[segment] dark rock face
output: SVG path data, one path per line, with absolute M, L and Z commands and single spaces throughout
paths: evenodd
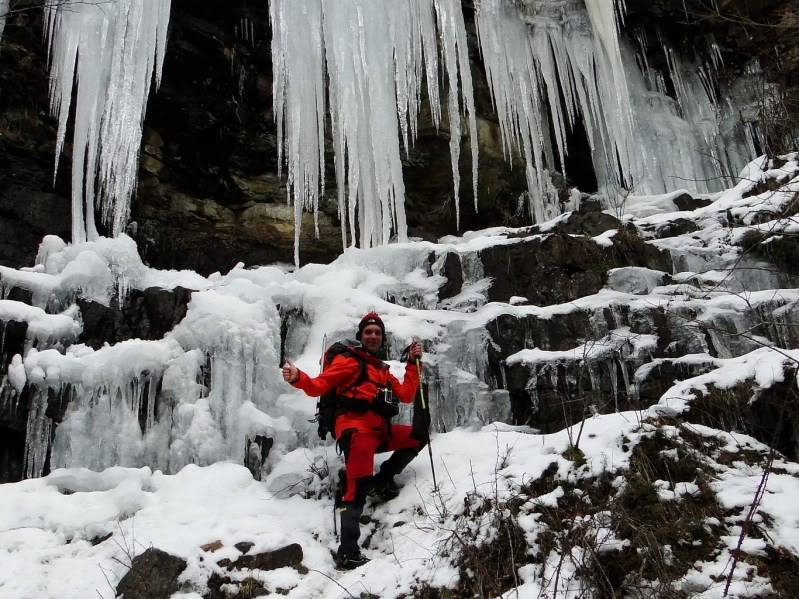
M 653 366 L 638 388 L 639 398 L 642 405 L 648 406 L 657 403 L 663 395 L 675 382 L 701 375 L 714 369 L 715 365 L 708 362 L 680 362 L 667 359 L 659 362 Z
M 172 290 L 149 288 L 143 291 L 132 290 L 119 310 L 90 301 L 78 300 L 84 326 L 79 341 L 97 349 L 107 342 L 111 344 L 134 338 L 149 340 L 160 339 L 176 325 L 185 316 L 192 291 L 178 286 Z
M 23 355 L 25 346 L 26 337 L 28 326 L 27 322 L 9 321 L 4 321 L 0 320 L 0 376 L 6 374 L 8 365 L 15 354 Z
M 32 265 L 42 237 L 48 233 L 68 237 L 70 229 L 69 178 L 68 165 L 63 164 L 53 187 L 53 172 L 56 131 L 54 122 L 47 116 L 48 75 L 46 71 L 45 49 L 41 41 L 41 29 L 34 25 L 40 20 L 28 11 L 21 11 L 8 20 L 0 51 L 0 180 L 0 265 L 13 266 Z
M 22 480 L 27 413 L 27 403 L 18 400 L 16 390 L 4 378 L 7 373 L 8 366 L 15 354 L 23 355 L 28 327 L 27 322 L 7 321 L 0 321 L 0 381 L 4 381 L 0 388 L 0 483 Z
M 562 429 L 594 411 L 602 413 L 623 410 L 638 410 L 657 403 L 674 383 L 711 371 L 718 365 L 711 357 L 744 355 L 759 347 L 734 333 L 741 330 L 768 340 L 777 347 L 795 347 L 799 341 L 788 323 L 794 320 L 784 301 L 768 302 L 737 314 L 738 324 L 719 314 L 700 322 L 694 308 L 687 306 L 654 307 L 643 304 L 614 304 L 601 308 L 577 309 L 547 317 L 501 315 L 486 325 L 491 341 L 488 350 L 488 369 L 491 374 L 490 386 L 509 391 L 514 423 L 533 426 L 547 432 Z M 700 401 L 697 410 L 713 414 L 716 422 L 695 420 L 723 430 L 742 430 L 772 445 L 769 435 L 780 440 L 779 450 L 787 454 L 799 451 L 791 424 L 781 425 L 783 419 L 792 424 L 796 420 L 794 392 L 781 384 L 760 393 L 752 407 L 747 403 L 752 396 L 751 386 L 726 395 L 722 392 L 708 394 L 708 402 Z M 526 348 L 535 348 L 545 352 L 566 352 L 562 354 L 541 356 L 539 361 L 506 363 L 506 358 Z M 708 354 L 706 359 L 677 360 L 685 355 Z M 733 421 L 717 415 L 726 409 L 732 414 Z M 645 351 L 635 350 L 635 344 L 644 341 Z
M 706 393 L 698 392 L 686 416 L 686 420 L 725 430 L 739 431 L 752 436 L 767 445 L 773 447 L 791 460 L 799 460 L 799 394 L 797 394 L 796 367 L 787 367 L 784 376 L 784 380 L 767 389 L 754 393 L 754 382 L 745 382 L 729 389 L 709 388 Z
M 587 237 L 578 237 L 558 232 L 554 234 L 509 245 L 497 245 L 482 251 L 481 256 L 485 275 L 494 278 L 488 294 L 489 301 L 508 301 L 511 296 L 525 296 L 531 304 L 540 305 L 560 304 L 595 293 L 603 287 L 607 279 L 607 270 L 623 266 L 643 266 L 658 270 L 671 271 L 671 262 L 668 255 L 645 243 L 636 234 L 626 231 L 619 231 L 612 239 L 612 247 L 604 247 Z
M 301 545 L 294 543 L 276 550 L 252 555 L 246 554 L 241 556 L 232 562 L 228 559 L 224 559 L 218 562 L 219 566 L 227 568 L 228 570 L 237 569 L 254 569 L 267 571 L 285 567 L 296 567 L 301 565 L 303 558 L 303 551 Z
M 447 279 L 446 283 L 440 288 L 438 293 L 440 302 L 458 295 L 461 292 L 463 283 L 463 273 L 461 260 L 459 255 L 453 252 L 448 252 L 445 258 L 443 268 L 443 274 Z
M 117 597 L 123 594 L 125 599 L 166 599 L 179 590 L 177 579 L 187 565 L 186 561 L 155 548 L 150 548 L 141 554 L 133 558 L 131 567 L 119 583 L 116 590 Z
M 173 1 L 162 89 L 150 98 L 142 146 L 137 197 L 133 200 L 131 230 L 147 263 L 157 267 L 191 268 L 205 274 L 227 270 L 240 261 L 250 265 L 293 260 L 293 213 L 286 203 L 285 178 L 278 177 L 276 130 L 272 108 L 272 83 L 268 3 L 252 0 Z M 24 10 L 8 18 L 0 57 L 0 265 L 30 265 L 43 233 L 69 235 L 69 144 L 54 188 L 51 184 L 56 130 L 48 114 L 46 56 L 41 39 L 41 14 Z M 476 211 L 472 201 L 471 160 L 468 142 L 461 145 L 461 231 L 493 225 L 522 226 L 530 217 L 517 211 L 518 197 L 527 189 L 522 164 L 508 165 L 504 159 L 485 74 L 478 53 L 471 2 L 464 2 L 478 115 L 480 175 Z M 418 141 L 403 161 L 410 235 L 430 239 L 457 232 L 446 124 L 437 132 L 426 109 L 420 116 Z M 697 28 L 714 31 L 731 72 L 739 72 L 737 59 L 758 48 L 772 48 L 773 30 L 749 29 L 733 20 L 715 19 L 693 22 L 686 18 L 684 3 L 630 1 L 628 27 L 657 25 L 670 36 L 696 37 Z M 321 200 L 320 239 L 314 239 L 311 216 L 305 216 L 301 233 L 301 262 L 329 262 L 341 249 L 332 152 L 327 151 L 326 196 Z M 566 165 L 574 180 L 561 182 L 564 189 L 575 183 L 588 192 L 597 184 L 593 173 L 587 171 L 589 146 L 579 125 L 569 133 L 570 154 Z M 799 56 L 789 41 L 791 29 L 776 29 L 787 74 L 776 73 L 788 87 L 797 87 Z M 735 10 L 745 10 L 754 19 L 775 17 L 785 1 L 765 0 L 753 3 L 733 2 Z M 688 12 L 699 14 L 701 2 L 687 2 Z
M 293 260 L 293 211 L 286 204 L 285 180 L 278 177 L 276 131 L 271 105 L 272 85 L 268 4 L 250 0 L 216 1 L 199 3 L 187 1 L 173 2 L 169 41 L 162 88 L 150 101 L 144 139 L 138 199 L 132 204 L 136 238 L 144 258 L 155 267 L 190 268 L 206 273 L 228 270 L 239 261 L 254 264 Z M 329 262 L 341 249 L 339 226 L 329 215 L 331 207 L 325 204 L 320 219 L 320 240 L 314 240 L 312 219 L 308 216 L 303 223 L 301 244 L 303 261 Z M 255 39 L 245 38 L 242 27 L 245 22 L 255 33 Z
M 27 404 L 21 401 L 17 401 L 17 392 L 7 383 L 0 387 L 0 484 L 22 480 L 24 469 L 25 438 L 27 415 Z
M 523 364 L 506 365 L 502 359 L 525 348 L 536 348 L 546 351 L 568 351 L 585 342 L 589 351 L 593 342 L 599 342 L 620 327 L 628 327 L 633 338 L 639 335 L 657 335 L 658 343 L 652 350 L 651 357 L 664 356 L 674 352 L 680 355 L 697 351 L 696 342 L 701 333 L 686 333 L 681 338 L 672 334 L 674 325 L 662 310 L 654 308 L 643 313 L 633 312 L 623 305 L 597 311 L 577 310 L 549 318 L 500 316 L 487 326 L 493 345 L 489 350 L 489 368 L 498 384 L 509 390 L 514 423 L 531 425 L 546 432 L 558 430 L 581 419 L 593 409 L 602 413 L 644 407 L 657 400 L 660 396 L 647 403 L 648 396 L 639 395 L 631 384 L 633 372 L 651 358 L 630 358 L 625 344 L 621 344 L 616 351 L 594 358 L 575 355 L 571 358 L 531 365 Z M 657 370 L 644 381 L 643 386 L 672 385 L 672 380 Z M 647 381 L 654 376 L 655 382 Z
M 261 480 L 262 467 L 265 462 L 274 443 L 274 439 L 263 435 L 255 435 L 254 438 L 247 438 L 245 442 L 244 463 L 253 476 L 255 480 Z
M 158 268 L 190 268 L 204 274 L 228 270 L 239 261 L 249 265 L 293 260 L 293 211 L 286 203 L 285 176 L 278 177 L 276 130 L 272 108 L 271 35 L 267 3 L 250 0 L 173 1 L 162 88 L 150 98 L 144 130 L 137 194 L 133 201 L 130 230 L 146 262 Z M 41 14 L 34 11 L 13 14 L 7 23 L 0 55 L 2 93 L 0 112 L 0 234 L 0 264 L 30 266 L 42 235 L 49 233 L 69 237 L 69 144 L 66 148 L 55 189 L 51 187 L 56 125 L 48 114 L 46 58 L 41 38 Z M 488 89 L 477 52 L 473 21 L 469 21 L 477 104 L 480 114 L 481 171 L 478 193 L 479 215 L 472 204 L 471 157 L 465 143 L 461 160 L 461 227 L 476 229 L 491 223 L 512 224 L 518 196 L 527 188 L 521 164 L 511 167 L 503 158 Z M 404 160 L 409 234 L 430 239 L 456 232 L 447 127 L 437 131 L 428 111 L 420 116 L 418 141 Z M 326 196 L 320 200 L 319 239 L 314 238 L 313 216 L 305 215 L 301 231 L 301 262 L 330 262 L 342 249 L 332 150 L 326 153 Z M 255 36 L 244 34 L 245 25 Z

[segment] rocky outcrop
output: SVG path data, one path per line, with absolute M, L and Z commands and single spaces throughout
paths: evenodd
M 120 581 L 116 589 L 116 597 L 122 596 L 126 599 L 167 599 L 179 590 L 178 578 L 188 564 L 184 559 L 176 557 L 156 548 L 151 547 L 132 559 L 130 568 Z
M 192 291 L 181 287 L 170 290 L 155 288 L 148 288 L 143 291 L 133 290 L 126 296 L 123 306 L 119 308 L 109 307 L 92 301 L 78 300 L 83 322 L 83 331 L 78 341 L 97 349 L 105 343 L 113 344 L 124 340 L 137 338 L 149 340 L 160 339 L 176 325 L 185 316 Z
M 249 551 L 254 544 L 250 542 L 239 542 L 234 546 L 243 553 L 235 561 L 224 559 L 219 561 L 218 565 L 230 572 L 237 570 L 235 574 L 227 575 L 215 572 L 207 582 L 208 592 L 204 595 L 204 599 L 248 599 L 256 596 L 276 594 L 288 594 L 287 590 L 279 588 L 269 589 L 255 577 L 250 576 L 243 579 L 239 571 L 267 571 L 289 567 L 293 568 L 301 574 L 305 574 L 309 571 L 302 565 L 303 551 L 301 546 L 295 543 L 270 551 L 249 555 Z
M 686 420 L 724 430 L 735 431 L 751 435 L 766 445 L 774 448 L 793 461 L 799 460 L 799 393 L 797 389 L 797 369 L 795 364 L 785 369 L 783 380 L 765 389 L 756 389 L 755 381 L 745 381 L 729 388 L 710 387 L 704 390 L 697 390 L 697 397 L 693 400 L 689 411 L 685 416 Z
M 62 162 L 58 177 L 53 182 L 53 172 L 56 129 L 54 121 L 47 116 L 48 75 L 46 69 L 46 55 L 41 39 L 41 30 L 34 27 L 35 19 L 30 11 L 21 11 L 9 19 L 0 48 L 0 177 L 0 265 L 13 266 L 28 266 L 33 264 L 38 245 L 45 234 L 54 234 L 68 237 L 70 229 L 69 182 L 69 166 Z
M 27 404 L 17 400 L 17 391 L 8 381 L 6 377 L 8 367 L 14 355 L 24 353 L 27 329 L 27 322 L 7 321 L 0 321 L 0 483 L 21 480 L 23 473 L 23 466 L 27 413 Z
M 608 270 L 625 266 L 641 266 L 670 273 L 672 267 L 669 255 L 644 242 L 638 235 L 635 228 L 624 228 L 618 220 L 600 210 L 598 205 L 588 203 L 580 210 L 572 213 L 555 227 L 552 233 L 530 237 L 519 243 L 492 246 L 480 252 L 484 275 L 493 279 L 488 295 L 489 301 L 508 301 L 513 296 L 524 296 L 529 303 L 536 305 L 558 304 L 596 293 L 606 284 Z M 536 234 L 538 227 L 532 227 L 516 235 Z M 604 233 L 603 238 L 593 238 Z
M 219 560 L 218 565 L 229 570 L 238 569 L 263 570 L 267 571 L 285 567 L 298 567 L 302 563 L 303 557 L 303 551 L 301 545 L 294 543 L 276 550 L 254 554 L 245 553 L 239 557 L 234 561 L 227 559 Z
M 20 393 L 7 379 L 8 366 L 15 355 L 23 355 L 31 341 L 27 339 L 28 322 L 0 321 L 0 483 L 22 480 L 25 468 L 25 443 L 30 405 L 37 393 L 44 397 L 45 413 L 52 423 L 51 435 L 55 434 L 55 428 L 63 419 L 76 391 L 70 383 L 58 389 L 47 387 L 39 388 L 28 382 Z M 179 287 L 172 290 L 156 288 L 130 291 L 121 307 L 110 307 L 94 302 L 77 299 L 83 325 L 82 332 L 77 341 L 98 349 L 105 344 L 112 344 L 130 339 L 161 339 L 185 316 L 192 291 Z M 19 289 L 8 295 L 30 303 L 32 297 Z M 42 473 L 47 474 L 50 469 L 48 456 L 43 456 Z M 144 423 L 148 407 L 145 402 L 141 408 L 140 421 Z M 143 381 L 145 388 L 154 383 L 148 379 Z M 48 349 L 40 344 L 38 350 Z M 62 341 L 53 340 L 57 345 Z

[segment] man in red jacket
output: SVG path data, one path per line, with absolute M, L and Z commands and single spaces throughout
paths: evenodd
M 318 377 L 311 378 L 287 360 L 282 370 L 284 380 L 313 397 L 319 396 L 335 388 L 341 407 L 335 421 L 335 436 L 344 453 L 346 478 L 341 510 L 341 541 L 336 556 L 337 566 L 350 569 L 368 562 L 358 548 L 359 522 L 367 494 L 371 492 L 384 499 L 394 498 L 399 492 L 392 478 L 412 461 L 425 444 L 411 437 L 411 426 L 391 424 L 389 419 L 377 412 L 382 394 L 387 390 L 404 403 L 412 403 L 419 385 L 419 373 L 415 362 L 422 357 L 422 346 L 417 342 L 412 343 L 408 351 L 409 359 L 402 384 L 389 372 L 389 368 L 377 355 L 386 340 L 384 322 L 376 312 L 369 312 L 360 321 L 356 338 L 362 345 L 344 354 L 337 355 Z M 393 455 L 383 463 L 378 474 L 374 476 L 374 454 L 393 450 Z M 362 363 L 366 364 L 365 377 L 361 376 Z

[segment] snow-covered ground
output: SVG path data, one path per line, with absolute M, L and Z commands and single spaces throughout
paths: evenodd
M 641 421 L 642 414 L 632 412 L 592 417 L 585 424 L 580 445 L 586 463 L 582 466 L 563 457 L 573 430 L 550 435 L 540 435 L 499 424 L 476 431 L 459 430 L 435 436 L 432 446 L 440 489 L 434 492 L 430 464 L 424 452 L 400 478 L 404 486 L 398 499 L 366 509 L 372 522 L 362 528 L 362 539 L 372 536 L 366 553 L 373 561 L 354 572 L 336 572 L 329 550 L 337 546 L 332 529 L 333 503 L 322 491 L 323 483 L 311 469 L 326 460 L 330 466 L 338 461 L 332 451 L 298 449 L 286 456 L 265 485 L 255 481 L 245 468 L 228 462 L 204 467 L 189 465 L 173 476 L 142 469 L 112 468 L 99 473 L 83 469 L 58 470 L 46 477 L 0 486 L 0 573 L 0 596 L 10 598 L 115 596 L 111 588 L 126 571 L 131 556 L 153 546 L 185 559 L 189 565 L 180 577 L 185 591 L 175 597 L 200 597 L 207 579 L 222 558 L 234 559 L 240 554 L 233 544 L 244 541 L 254 542 L 252 553 L 276 549 L 295 542 L 303 547 L 305 575 L 292 568 L 241 573 L 239 577 L 254 576 L 268 589 L 286 588 L 288 597 L 344 597 L 367 592 L 383 598 L 409 596 L 420 585 L 457 588 L 459 577 L 455 555 L 442 551 L 463 513 L 466 496 L 506 500 L 554 464 L 563 482 L 594 477 L 604 472 L 625 471 L 635 440 L 658 429 Z M 769 543 L 799 555 L 799 521 L 793 506 L 799 499 L 799 465 L 779 461 L 780 474 L 773 473 L 759 513 L 768 520 Z M 763 472 L 758 467 L 720 467 L 713 485 L 720 503 L 728 510 L 749 507 Z M 721 597 L 724 574 L 729 571 L 729 554 L 739 539 L 733 523 L 714 559 L 686 573 L 683 584 L 708 597 Z M 558 492 L 531 499 L 516 518 L 528 537 L 534 539 L 544 527 L 532 510 L 535 504 L 557 504 Z M 520 596 L 539 596 L 552 573 L 532 564 L 520 568 Z M 760 443 L 744 435 L 733 435 L 693 425 L 701 435 L 721 438 L 730 451 L 764 449 Z M 755 596 L 769 587 L 767 579 L 749 579 L 742 565 L 733 580 L 732 597 Z M 285 497 L 266 489 L 286 472 L 302 474 L 303 493 Z M 680 493 L 692 493 L 692 485 L 662 483 L 664 500 L 680 502 Z M 569 578 L 564 567 L 562 597 L 579 596 L 575 580 L 573 592 L 567 592 Z M 758 552 L 766 545 L 765 539 L 750 539 L 746 551 Z M 200 547 L 219 540 L 223 546 L 212 553 Z M 492 531 L 482 530 L 487 541 Z
M 357 593 L 364 589 L 381 596 L 410 592 L 410 585 L 417 580 L 431 581 L 437 586 L 453 585 L 458 579 L 446 559 L 437 558 L 435 544 L 445 533 L 445 524 L 432 515 L 415 513 L 417 504 L 427 511 L 435 510 L 430 465 L 422 455 L 403 478 L 406 484 L 400 497 L 373 513 L 384 524 L 368 554 L 374 560 L 367 567 L 340 577 L 335 573 L 329 550 L 336 546 L 332 528 L 333 507 L 330 498 L 280 498 L 255 481 L 244 467 L 219 463 L 202 469 L 191 465 L 172 477 L 142 469 L 112 469 L 98 474 L 83 470 L 57 471 L 48 477 L 2 487 L 3 525 L 3 571 L 21 574 L 4 580 L 0 589 L 8 597 L 60 596 L 65 597 L 87 597 L 99 590 L 110 597 L 102 567 L 119 577 L 126 571 L 112 557 L 126 558 L 116 543 L 110 540 L 93 547 L 90 540 L 110 532 L 136 546 L 136 553 L 151 545 L 186 558 L 191 562 L 184 578 L 201 586 L 209 576 L 212 560 L 203 558 L 200 545 L 219 539 L 226 547 L 213 555 L 213 561 L 238 554 L 232 544 L 243 540 L 257 543 L 253 551 L 274 549 L 296 541 L 303 546 L 305 566 L 333 576 Z M 506 476 L 529 477 L 541 472 L 564 448 L 565 435 L 547 440 L 522 433 L 486 430 L 479 433 L 455 432 L 437 437 L 434 447 L 442 483 L 442 495 L 457 505 L 473 483 L 490 493 L 490 485 L 506 486 Z M 322 574 L 311 573 L 301 578 L 291 570 L 264 575 L 268 587 L 295 587 L 289 597 L 337 596 L 342 592 Z M 336 463 L 335 453 L 299 449 L 286 457 L 273 478 L 280 481 L 283 472 L 298 473 L 309 479 L 309 494 L 318 483 L 309 469 L 319 458 Z M 513 445 L 513 460 L 498 481 L 494 481 L 495 449 Z M 612 458 L 614 443 L 606 438 L 608 457 Z M 62 594 L 72 580 L 82 583 Z M 625 459 L 617 447 L 615 460 Z M 69 495 L 62 494 L 65 489 L 77 491 Z

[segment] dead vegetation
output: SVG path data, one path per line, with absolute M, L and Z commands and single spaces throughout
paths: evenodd
M 629 452 L 629 466 L 593 476 L 582 460 L 574 461 L 566 477 L 555 461 L 536 479 L 513 490 L 504 502 L 474 493 L 465 498 L 461 515 L 452 518 L 451 533 L 439 550 L 440 557 L 449 558 L 461 574 L 457 589 L 434 588 L 420 583 L 414 590 L 413 597 L 495 597 L 519 587 L 518 572 L 522 566 L 532 566 L 543 597 L 572 596 L 606 599 L 628 597 L 688 598 L 692 594 L 682 587 L 686 575 L 723 555 L 730 534 L 739 535 L 745 510 L 726 510 L 718 503 L 713 484 L 724 465 L 742 461 L 754 467 L 764 467 L 767 455 L 761 448 L 740 447 L 734 452 L 717 438 L 698 433 L 690 423 L 663 420 L 643 422 L 635 440 L 623 439 L 624 451 Z M 785 551 L 769 546 L 768 556 L 748 554 L 738 548 L 732 568 L 738 577 L 763 577 L 771 580 L 776 596 L 799 596 L 799 561 Z M 761 514 L 740 537 L 767 538 L 768 514 Z M 716 583 L 733 579 L 725 573 Z

